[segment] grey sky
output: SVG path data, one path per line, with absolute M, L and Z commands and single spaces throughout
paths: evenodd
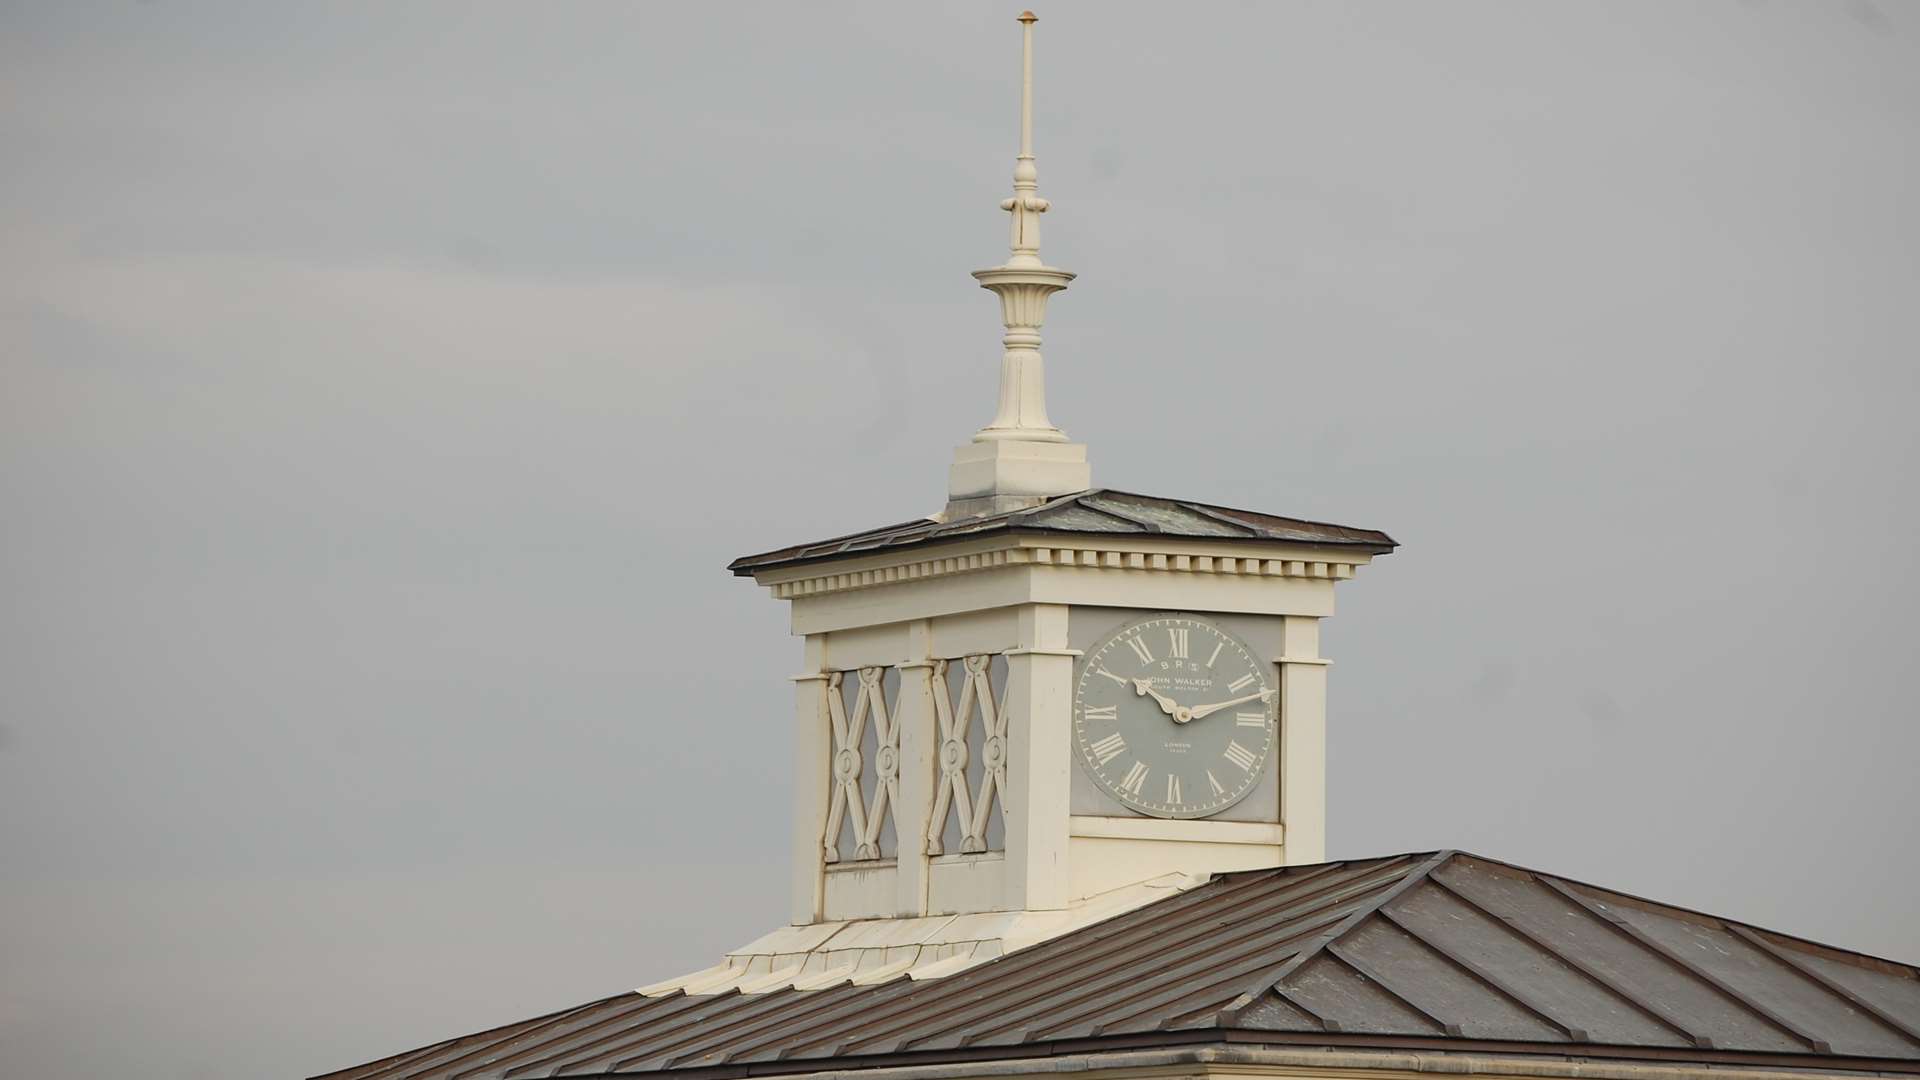
M 906 518 L 938 507 L 948 451 L 990 416 L 1000 328 L 966 271 L 1001 260 L 1016 107 L 1017 5 L 43 5 L 0 13 L 0 1018 L 6 1072 L 35 1076 L 255 1077 L 328 1069 L 703 966 L 784 916 L 790 643 L 780 606 L 721 569 L 732 555 Z M 1913 669 L 1920 386 L 1920 9 L 1895 3 L 1379 4 L 1049 4 L 1040 9 L 1037 143 L 1050 261 L 1082 273 L 1048 322 L 1052 418 L 1090 446 L 1097 483 L 1387 529 L 1406 545 L 1345 588 L 1331 626 L 1331 849 L 1346 856 L 1451 845 L 1880 954 L 1917 961 Z

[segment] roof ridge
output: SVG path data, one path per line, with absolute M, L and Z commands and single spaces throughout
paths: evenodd
M 1084 494 L 1101 493 L 1179 503 L 1191 507 L 1242 514 L 1250 514 L 1302 524 L 1345 530 L 1386 534 L 1380 530 L 1315 519 L 1309 519 L 1219 504 L 1207 503 L 1196 500 L 1153 495 L 1110 488 L 1094 489 Z M 1234 522 L 1243 526 L 1245 522 Z
M 980 520 L 997 519 L 1009 523 L 1069 504 L 1078 502 L 1084 498 L 1102 493 L 1105 489 L 1094 488 L 1050 497 L 1033 506 L 1001 511 L 993 514 L 982 515 Z
M 1920 965 L 1893 959 L 1776 930 L 1756 924 L 1669 902 L 1650 898 L 1622 890 L 1461 849 L 1454 849 L 1454 854 L 1538 877 L 1549 877 L 1564 883 L 1668 912 L 1676 912 L 1725 927 L 1738 927 L 1778 939 L 1827 951 L 1852 959 L 1867 959 L 1908 973 L 1920 980 Z
M 1443 849 L 1427 856 L 1425 860 L 1407 871 L 1404 877 L 1374 900 L 1363 905 L 1279 965 L 1262 973 L 1256 981 L 1217 1013 L 1218 1022 L 1225 1027 L 1238 1026 L 1238 1017 L 1268 993 L 1277 989 L 1277 985 L 1371 916 L 1425 880 L 1435 869 L 1461 853 L 1456 849 Z

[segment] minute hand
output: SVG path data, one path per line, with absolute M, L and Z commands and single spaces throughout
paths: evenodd
M 1217 711 L 1233 706 L 1256 700 L 1263 700 L 1271 696 L 1276 691 L 1268 690 L 1221 702 L 1191 708 L 1190 720 L 1198 720 Z

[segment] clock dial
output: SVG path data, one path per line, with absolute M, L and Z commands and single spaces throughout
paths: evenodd
M 1074 735 L 1082 765 L 1101 788 L 1128 807 L 1148 815 L 1170 818 L 1200 818 L 1224 810 L 1249 794 L 1264 773 L 1275 737 L 1275 689 L 1266 664 L 1235 636 L 1208 620 L 1170 613 L 1129 622 L 1110 632 L 1082 657 L 1074 697 Z

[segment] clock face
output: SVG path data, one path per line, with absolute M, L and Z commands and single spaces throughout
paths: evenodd
M 1074 697 L 1074 736 L 1081 762 L 1099 786 L 1128 807 L 1159 818 L 1196 818 L 1218 813 L 1252 792 L 1272 751 L 1275 731 L 1275 689 L 1266 664 L 1235 636 L 1207 619 L 1166 613 L 1129 622 L 1110 632 L 1082 657 Z

